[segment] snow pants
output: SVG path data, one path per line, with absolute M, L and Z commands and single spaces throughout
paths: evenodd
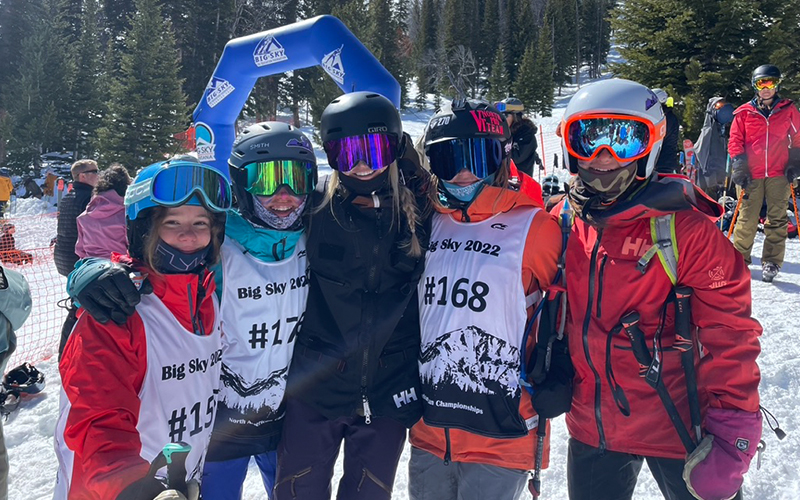
M 276 484 L 274 490 L 274 500 L 322 500 L 331 498 L 331 482 L 337 457 L 344 439 L 344 474 L 339 484 L 337 496 L 338 500 L 390 500 L 397 467 L 405 441 L 407 430 L 404 425 L 392 419 L 383 417 L 373 417 L 370 424 L 366 424 L 364 417 L 341 417 L 334 420 L 329 420 L 309 406 L 295 399 L 288 399 L 282 437 L 278 450 L 278 462 Z
M 409 468 L 409 500 L 519 500 L 529 478 L 528 471 L 511 469 L 490 465 L 474 463 L 452 462 L 445 466 L 442 458 L 413 446 Z
M 202 497 L 215 500 L 241 500 L 243 491 L 243 487 L 251 456 L 223 461 L 205 461 L 201 486 Z M 272 492 L 275 480 L 277 461 L 277 451 L 260 454 L 254 457 L 259 468 L 268 499 L 273 499 Z
M 662 494 L 666 500 L 695 500 L 694 496 L 689 492 L 682 476 L 685 461 L 681 459 L 671 459 L 652 457 L 647 457 L 605 450 L 601 456 L 599 449 L 570 438 L 568 448 L 567 471 L 569 500 L 632 500 L 638 475 L 645 460 Z M 741 491 L 732 500 L 742 500 Z
M 790 194 L 790 182 L 783 175 L 762 179 L 753 179 L 747 188 L 739 212 L 733 235 L 733 242 L 735 247 L 742 255 L 746 263 L 751 264 L 751 253 L 755 236 L 758 228 L 761 209 L 765 199 L 767 204 L 767 218 L 764 224 L 765 239 L 761 256 L 762 262 L 772 262 L 780 268 L 784 260 L 788 223 L 787 211 Z M 741 187 L 737 186 L 737 196 L 741 195 Z
M 8 485 L 9 463 L 6 445 L 5 443 L 3 427 L 2 421 L 0 421 L 0 500 L 7 500 L 8 496 Z

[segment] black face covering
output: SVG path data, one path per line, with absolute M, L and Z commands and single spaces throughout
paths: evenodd
M 206 260 L 211 250 L 211 244 L 193 253 L 185 253 L 167 244 L 160 238 L 155 251 L 156 257 L 156 264 L 158 271 L 167 274 L 185 274 L 193 272 L 205 265 Z
M 389 183 L 389 168 L 387 168 L 381 173 L 372 179 L 366 180 L 360 180 L 354 176 L 350 176 L 340 173 L 338 177 L 341 184 L 350 192 L 357 195 L 370 195 L 373 193 L 378 192 L 388 187 Z

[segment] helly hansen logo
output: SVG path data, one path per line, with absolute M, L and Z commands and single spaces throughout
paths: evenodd
M 400 408 L 402 405 L 410 403 L 412 401 L 417 401 L 418 399 L 416 395 L 415 388 L 410 388 L 410 389 L 402 391 L 398 394 L 394 394 L 393 398 L 397 408 Z
M 643 238 L 635 238 L 628 236 L 624 241 L 622 249 L 622 254 L 626 256 L 633 256 L 640 257 L 646 254 L 651 245 Z

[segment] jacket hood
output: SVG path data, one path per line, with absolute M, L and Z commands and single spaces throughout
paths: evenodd
M 582 214 L 581 218 L 595 226 L 604 226 L 623 225 L 641 219 L 657 217 L 685 210 L 696 210 L 716 221 L 724 212 L 721 206 L 713 200 L 684 176 L 675 174 L 658 174 L 648 181 L 627 200 L 618 202 L 604 210 L 591 210 L 589 214 Z
M 90 217 L 100 219 L 105 219 L 118 214 L 124 210 L 124 205 L 123 198 L 115 190 L 109 190 L 96 194 L 90 201 L 86 208 L 86 212 Z
M 733 115 L 739 114 L 741 112 L 748 111 L 752 112 L 759 113 L 757 105 L 757 96 L 752 99 L 736 108 Z M 783 98 L 776 94 L 775 98 L 777 101 L 774 105 L 771 112 L 774 112 L 779 109 L 788 106 L 793 105 L 793 101 L 790 99 Z

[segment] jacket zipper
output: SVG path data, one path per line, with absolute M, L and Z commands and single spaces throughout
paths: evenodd
M 591 359 L 588 340 L 588 332 L 592 314 L 592 305 L 594 301 L 595 283 L 596 261 L 603 230 L 599 229 L 597 232 L 597 238 L 591 256 L 589 279 L 588 298 L 587 302 L 588 306 L 583 324 L 582 338 L 585 357 L 589 366 L 593 373 L 595 378 L 595 402 L 594 400 L 596 424 L 598 430 L 599 444 L 599 453 L 603 454 L 606 448 L 606 441 L 602 424 L 601 401 L 601 378 Z
M 601 317 L 601 303 L 603 290 L 603 286 L 604 270 L 608 256 L 607 254 L 604 256 L 600 266 L 600 270 L 598 282 L 597 303 L 597 318 L 600 319 Z
M 443 462 L 446 467 L 451 463 L 451 445 L 450 432 L 449 428 L 445 427 L 444 430 L 445 436 L 446 448 L 444 457 Z
M 380 242 L 382 238 L 382 228 L 381 221 L 382 209 L 376 209 L 376 225 L 378 238 L 373 246 L 372 259 L 368 275 L 367 286 L 368 290 L 365 290 L 365 294 L 369 294 L 376 287 L 377 261 L 380 251 Z M 367 393 L 367 385 L 370 345 L 364 347 L 362 358 L 361 393 L 362 397 L 362 408 L 364 415 L 366 424 L 371 424 L 371 411 Z M 366 315 L 365 320 L 362 325 L 362 333 L 367 332 L 371 329 L 372 317 L 372 308 L 370 307 L 365 310 Z

